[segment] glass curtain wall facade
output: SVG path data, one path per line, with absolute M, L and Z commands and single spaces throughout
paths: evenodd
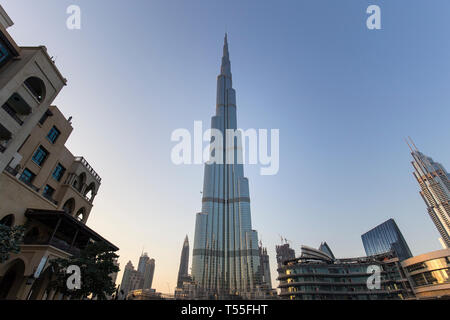
M 192 270 L 192 276 L 202 289 L 209 294 L 226 295 L 243 295 L 254 291 L 259 282 L 257 271 L 260 264 L 258 248 L 258 236 L 256 231 L 252 230 L 248 179 L 244 177 L 244 171 L 242 161 L 237 162 L 238 152 L 234 152 L 234 162 L 230 164 L 226 161 L 222 163 L 206 163 L 204 170 L 204 180 L 202 206 L 202 211 L 196 215 Z M 225 34 L 221 71 L 217 79 L 217 90 L 216 115 L 212 117 L 211 128 L 219 130 L 223 136 L 222 146 L 227 146 L 226 129 L 237 129 L 236 108 L 236 93 L 232 86 L 232 78 L 227 39 Z M 228 159 L 229 148 L 223 148 L 223 159 Z M 236 141 L 235 146 L 241 146 L 241 141 Z
M 365 251 L 368 256 L 375 255 L 388 252 L 394 250 L 397 254 L 400 260 L 404 260 L 413 256 L 404 238 L 397 225 L 393 219 L 390 219 L 385 222 L 379 225 L 361 236 L 363 244 Z

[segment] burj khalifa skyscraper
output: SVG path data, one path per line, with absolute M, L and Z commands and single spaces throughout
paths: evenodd
M 221 296 L 233 294 L 246 296 L 255 291 L 260 282 L 259 276 L 257 271 L 260 264 L 258 250 L 258 236 L 256 231 L 252 230 L 248 179 L 244 176 L 243 161 L 225 161 L 221 163 L 206 163 L 204 170 L 204 179 L 202 205 L 202 211 L 196 215 L 192 273 L 193 278 L 205 292 Z M 227 38 L 225 34 L 221 69 L 217 82 L 217 91 L 216 112 L 211 121 L 211 128 L 219 130 L 222 134 L 223 158 L 227 159 L 230 149 L 227 142 L 227 129 L 237 130 L 236 105 L 236 93 L 232 86 L 232 77 Z M 240 146 L 242 141 L 238 141 L 237 145 Z

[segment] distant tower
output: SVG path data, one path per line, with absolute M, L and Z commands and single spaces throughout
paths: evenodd
M 126 296 L 128 292 L 139 288 L 139 287 L 142 282 L 142 274 L 134 269 L 134 267 L 130 260 L 125 267 L 124 273 L 122 279 L 120 290 L 122 294 L 122 296 Z
M 143 289 L 151 289 L 154 275 L 155 269 L 155 260 L 153 259 L 149 259 L 146 263 L 144 272 L 143 277 L 144 281 L 143 285 Z
M 284 244 L 276 246 L 276 256 L 278 267 L 278 268 L 281 267 L 282 263 L 287 260 L 295 259 L 295 250 L 290 248 L 289 244 L 287 243 Z
M 177 288 L 182 288 L 183 282 L 183 281 L 187 280 L 188 276 L 189 256 L 189 242 L 187 234 L 186 236 L 183 245 L 182 251 L 181 254 L 180 264 L 177 283 Z
M 148 262 L 149 258 L 147 253 L 146 252 L 141 255 L 139 260 L 138 267 L 137 271 L 142 272 L 140 273 L 144 274 L 145 270 L 146 263 Z
M 272 289 L 272 285 L 271 276 L 270 270 L 269 257 L 267 253 L 267 248 L 262 247 L 262 243 L 259 247 L 260 264 L 260 268 L 259 273 L 261 284 L 265 289 L 270 290 Z
M 151 289 L 154 274 L 155 268 L 155 261 L 154 259 L 150 259 L 147 253 L 146 252 L 141 255 L 141 256 L 139 260 L 138 269 L 137 271 L 142 274 L 142 282 L 139 287 L 139 289 Z
M 448 248 L 450 245 L 450 175 L 440 163 L 434 162 L 432 158 L 428 157 L 420 152 L 412 142 L 411 154 L 412 154 L 414 160 L 412 164 L 415 170 L 414 175 L 420 186 L 421 190 L 420 194 L 427 205 L 427 209 L 430 216 L 442 238 L 442 240 Z

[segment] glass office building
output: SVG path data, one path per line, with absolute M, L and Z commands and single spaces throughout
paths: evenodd
M 404 238 L 397 225 L 393 219 L 390 219 L 385 222 L 379 225 L 361 236 L 364 248 L 367 256 L 375 255 L 385 253 L 394 250 L 401 261 L 412 257 L 411 252 Z
M 221 70 L 217 82 L 216 115 L 212 117 L 211 128 L 220 131 L 222 135 L 222 141 L 215 141 L 221 143 L 223 149 L 214 149 L 214 153 L 224 150 L 223 159 L 227 159 L 226 163 L 212 162 L 205 164 L 202 206 L 202 211 L 196 215 L 192 270 L 193 279 L 208 296 L 220 296 L 233 295 L 247 296 L 256 289 L 260 282 L 257 272 L 260 266 L 257 231 L 252 230 L 248 179 L 244 177 L 243 161 L 238 161 L 239 151 L 233 152 L 242 145 L 239 137 L 233 138 L 237 140 L 234 148 L 228 148 L 226 129 L 237 129 L 236 106 L 236 93 L 232 86 L 232 78 L 227 39 L 225 35 Z M 212 154 L 216 159 L 218 154 Z M 235 161 L 228 161 L 231 157 Z

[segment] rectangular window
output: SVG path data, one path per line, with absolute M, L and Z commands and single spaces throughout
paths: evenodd
M 43 115 L 39 121 L 39 124 L 43 125 L 48 118 L 48 117 L 53 116 L 53 113 L 49 110 L 51 109 L 47 109 L 47 110 Z
M 4 43 L 0 39 L 0 66 L 4 64 L 9 60 L 12 58 L 12 57 L 9 51 Z
M 47 150 L 41 146 L 40 146 L 34 154 L 32 158 L 32 159 L 37 165 L 42 166 L 49 154 Z
M 59 182 L 63 176 L 66 170 L 62 165 L 58 163 L 58 164 L 55 168 L 53 172 L 52 176 L 55 180 Z
M 49 116 L 48 117 L 47 113 L 44 113 L 44 114 L 39 121 L 40 124 L 43 125 Z
M 53 144 L 55 143 L 57 139 L 60 134 L 60 132 L 54 125 L 51 130 L 49 132 L 47 136 L 47 139 Z
M 19 180 L 20 180 L 26 183 L 27 184 L 31 184 L 33 181 L 35 177 L 35 174 L 30 171 L 30 170 L 26 168 L 26 169 L 23 170 L 22 175 L 21 175 Z
M 48 185 L 46 185 L 43 192 L 43 196 L 48 199 L 50 200 L 54 200 L 52 198 L 55 190 L 51 187 Z

